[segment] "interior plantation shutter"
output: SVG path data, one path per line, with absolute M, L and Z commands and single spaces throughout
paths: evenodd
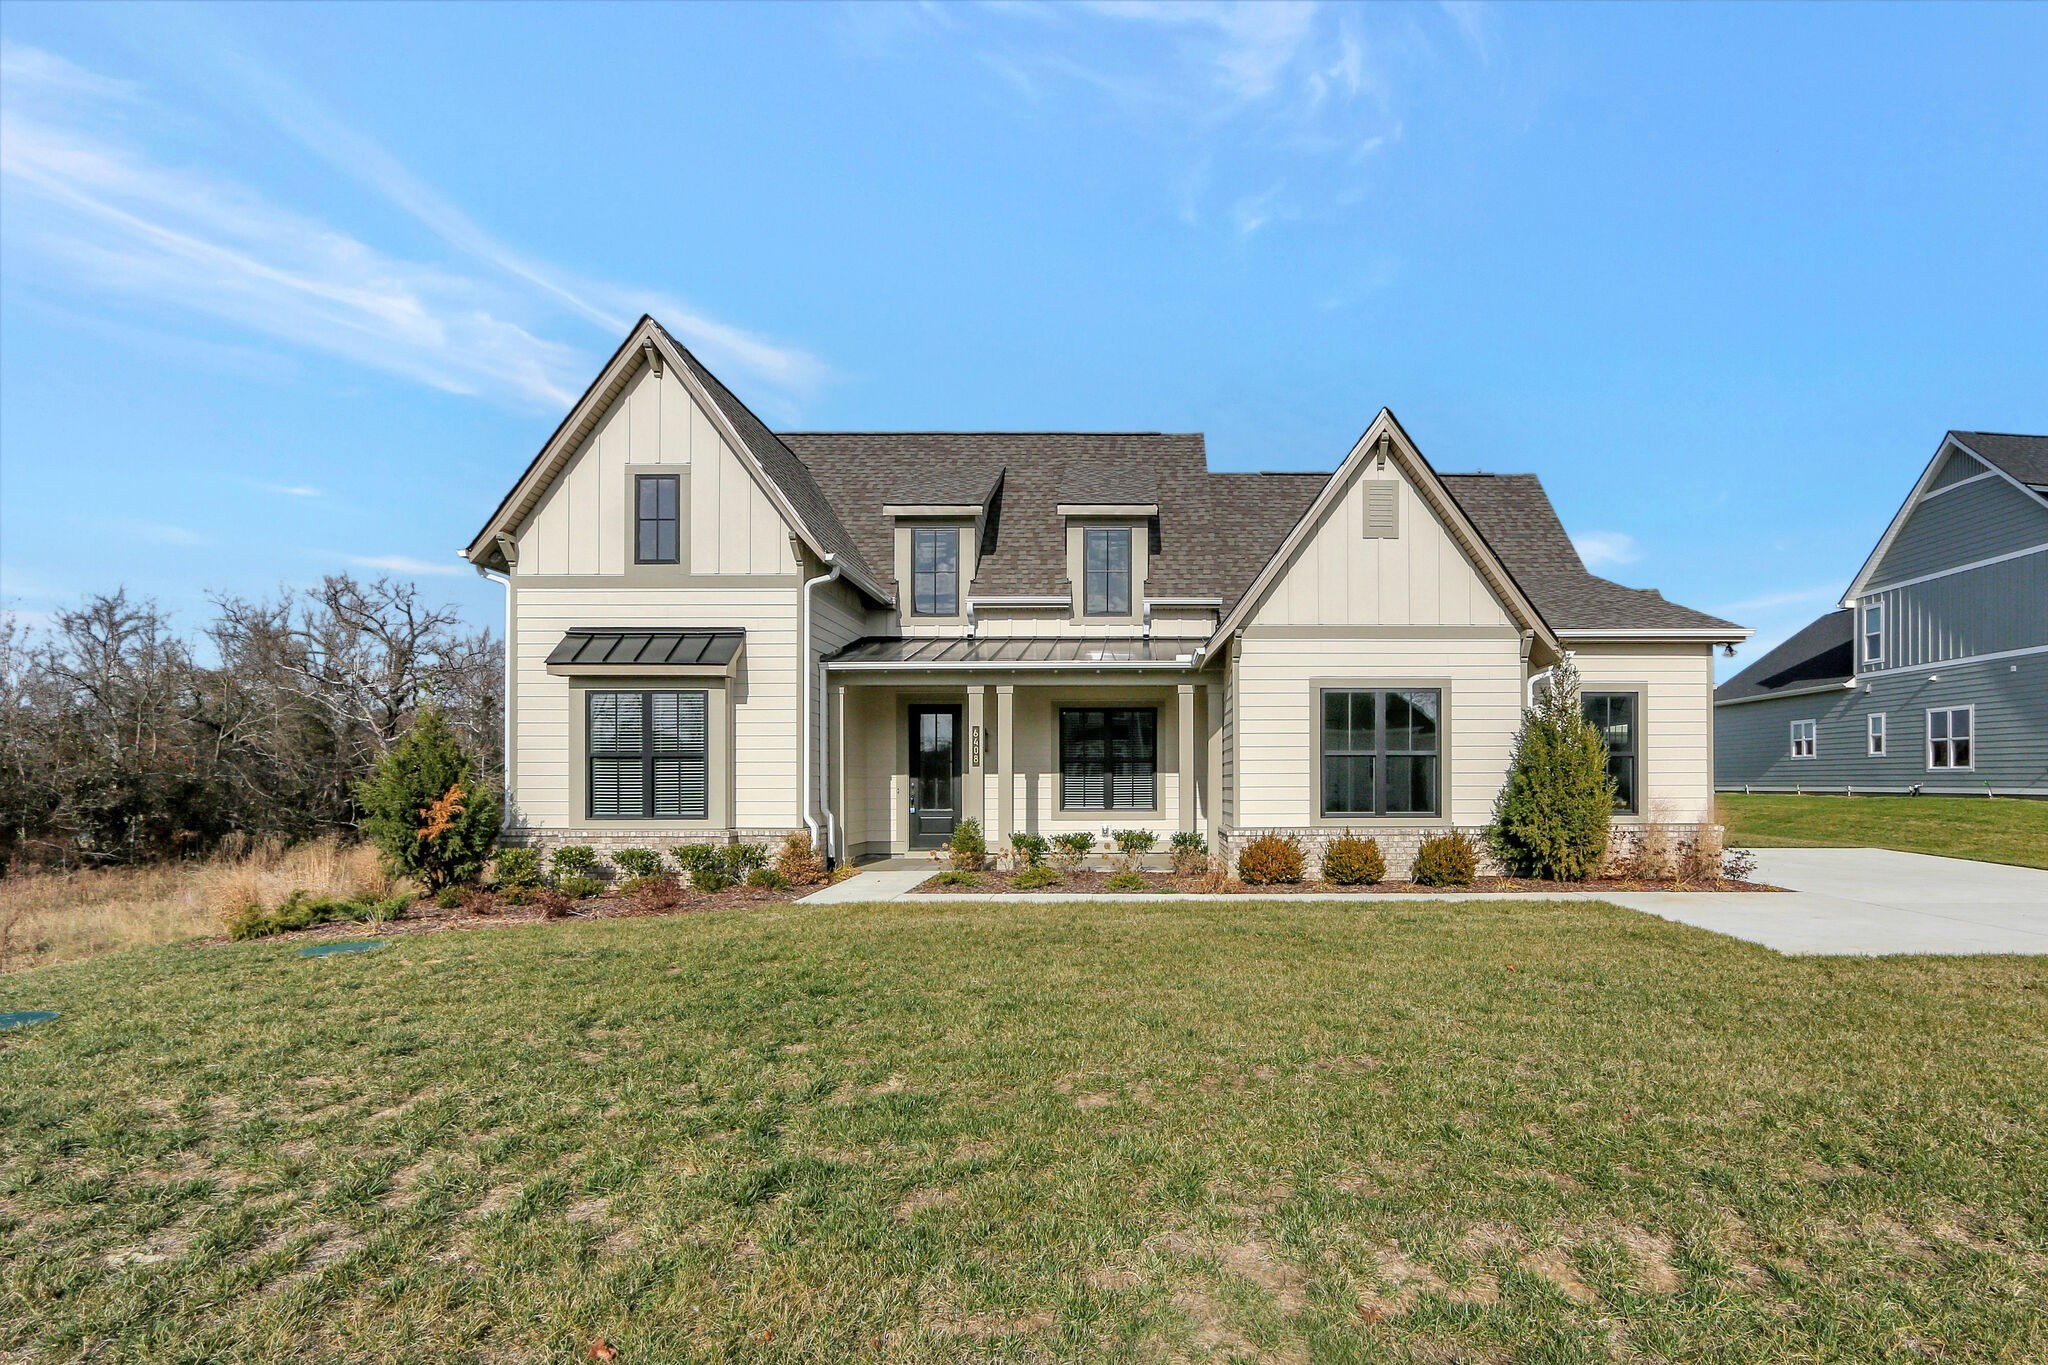
M 708 692 L 595 692 L 588 694 L 589 807 L 591 819 L 708 819 Z
M 661 818 L 704 819 L 708 817 L 708 760 L 707 737 L 708 694 L 700 691 L 651 693 L 653 728 L 652 762 L 653 816 Z
M 1387 480 L 1369 481 L 1364 484 L 1364 538 L 1398 538 L 1399 483 Z
M 1155 803 L 1154 727 L 1157 713 L 1143 710 L 1108 712 L 1108 745 L 1110 764 L 1110 807 L 1116 809 L 1151 809 Z
M 589 695 L 590 806 L 592 818 L 638 818 L 644 813 L 644 723 L 643 694 L 633 693 L 594 692 Z

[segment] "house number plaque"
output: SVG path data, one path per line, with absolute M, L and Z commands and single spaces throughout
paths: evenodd
M 970 766 L 978 769 L 981 765 L 981 740 L 982 728 L 979 724 L 970 728 Z

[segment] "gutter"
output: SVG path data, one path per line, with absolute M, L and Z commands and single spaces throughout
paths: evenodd
M 811 714 L 812 690 L 812 627 L 815 616 L 813 592 L 818 586 L 842 578 L 843 568 L 829 551 L 821 557 L 828 571 L 805 581 L 800 592 L 800 658 L 801 774 L 803 819 L 815 847 L 830 861 L 836 841 L 836 823 L 825 796 L 826 720 L 823 702 L 826 666 L 821 654 L 815 663 L 817 696 L 820 700 L 816 721 L 819 781 L 814 791 L 811 779 L 812 765 L 813 718 Z M 827 844 L 820 845 L 817 813 L 820 809 L 825 813 Z
M 513 806 L 512 777 L 513 773 L 512 726 L 513 695 L 516 684 L 513 633 L 513 590 L 509 573 L 498 573 L 478 563 L 473 565 L 479 576 L 498 583 L 505 589 L 504 677 L 505 695 L 501 704 L 501 830 L 510 828 Z

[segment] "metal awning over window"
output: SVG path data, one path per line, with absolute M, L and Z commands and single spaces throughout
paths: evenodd
M 888 670 L 899 671 L 970 669 L 1130 669 L 1192 668 L 1200 641 L 1189 639 L 1166 640 L 1135 638 L 966 638 L 950 637 L 897 638 L 870 637 L 855 641 L 826 661 L 832 671 Z
M 578 627 L 570 629 L 546 659 L 549 673 L 579 675 L 639 674 L 643 675 L 720 676 L 733 674 L 744 644 L 744 629 L 669 629 Z

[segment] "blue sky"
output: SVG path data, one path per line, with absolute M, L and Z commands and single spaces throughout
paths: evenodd
M 1382 404 L 1392 407 L 1438 468 L 1536 471 L 1596 570 L 1755 626 L 1766 645 L 1833 603 L 1947 427 L 2048 433 L 2048 6 L 1224 6 L 144 7 L 10 4 L 0 11 L 0 596 L 27 618 L 123 582 L 198 621 L 209 591 L 257 592 L 342 569 L 409 573 L 489 624 L 501 600 L 454 556 L 640 311 L 653 311 L 774 424 L 791 427 L 1204 430 L 1216 468 L 1330 469 Z

